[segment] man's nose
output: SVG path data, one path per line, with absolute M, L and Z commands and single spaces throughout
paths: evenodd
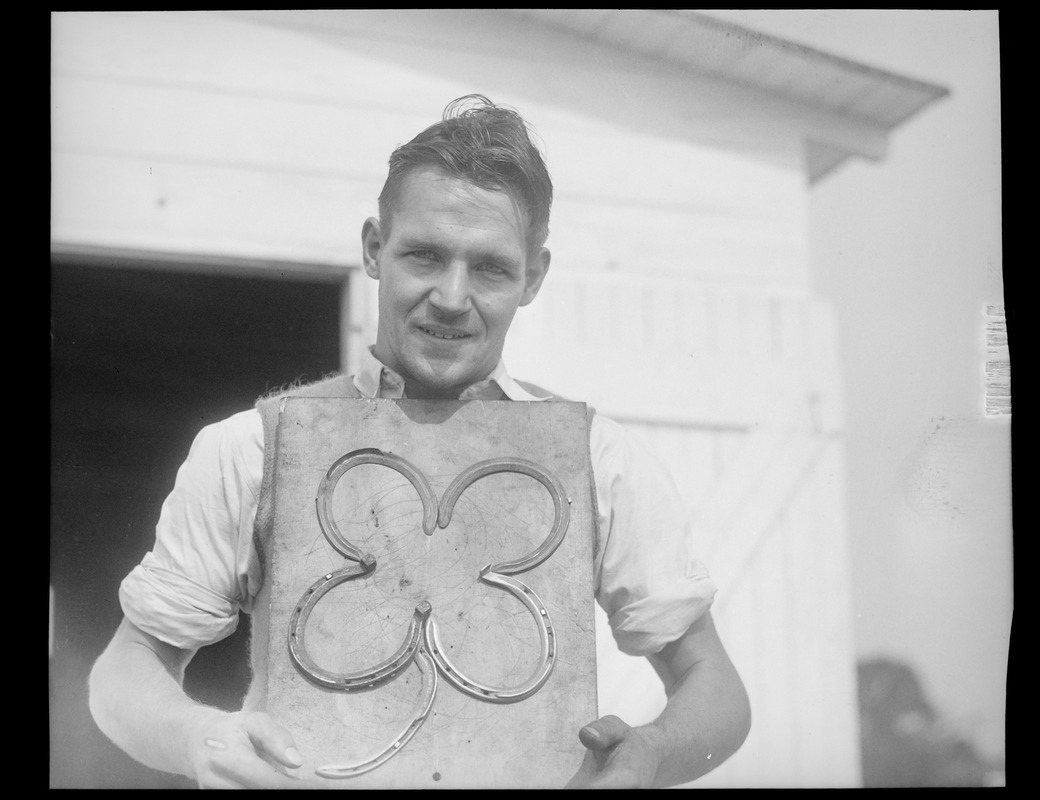
M 457 315 L 470 309 L 470 289 L 469 274 L 465 264 L 458 262 L 450 262 L 441 272 L 429 296 L 430 302 L 435 308 L 443 313 Z

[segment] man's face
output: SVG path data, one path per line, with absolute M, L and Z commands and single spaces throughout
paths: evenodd
M 406 176 L 387 231 L 373 218 L 364 223 L 362 235 L 366 273 L 379 281 L 379 317 L 375 355 L 404 378 L 409 398 L 457 398 L 465 388 L 487 377 L 500 360 L 507 332 L 517 309 L 535 298 L 549 265 L 549 251 L 542 247 L 535 255 L 528 252 L 525 220 L 518 206 L 505 191 L 486 190 L 432 168 L 422 168 Z

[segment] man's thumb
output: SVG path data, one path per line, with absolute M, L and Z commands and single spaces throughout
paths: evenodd
M 630 726 L 615 715 L 608 715 L 588 724 L 579 731 L 579 739 L 586 748 L 593 750 L 604 750 L 608 749 L 621 741 Z
M 259 750 L 264 751 L 280 763 L 291 768 L 302 766 L 303 760 L 295 747 L 292 735 L 284 728 L 264 712 L 253 712 L 246 717 L 246 729 L 254 745 Z

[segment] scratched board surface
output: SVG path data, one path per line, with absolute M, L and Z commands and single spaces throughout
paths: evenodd
M 280 417 L 275 479 L 274 535 L 266 556 L 271 606 L 266 634 L 267 709 L 291 730 L 306 761 L 298 776 L 329 788 L 506 788 L 562 786 L 577 770 L 584 755 L 576 731 L 596 716 L 596 677 L 592 583 L 593 507 L 585 405 L 580 403 L 442 402 L 308 398 L 287 400 Z M 418 475 L 436 519 L 455 478 L 470 468 L 493 459 L 523 459 L 557 486 L 566 507 L 561 514 L 550 486 L 531 475 L 506 470 L 478 477 L 458 495 L 447 526 L 430 525 L 420 491 L 405 471 L 363 459 L 340 460 L 358 450 L 374 450 L 405 461 Z M 372 669 L 406 649 L 393 678 L 350 691 L 318 683 L 289 653 L 290 630 L 304 637 L 307 663 L 324 675 L 369 678 Z M 521 562 L 533 552 L 545 559 L 512 575 L 513 591 L 479 579 L 485 566 Z M 344 568 L 356 575 L 327 589 L 309 611 L 301 635 L 299 611 L 310 589 Z M 335 533 L 355 551 L 344 555 L 323 531 L 318 512 L 321 497 Z M 530 688 L 548 670 L 545 682 L 522 700 L 502 703 L 495 694 Z M 562 517 L 569 517 L 558 547 L 545 558 L 545 542 Z M 431 623 L 438 627 L 437 647 L 421 634 Z M 321 767 L 342 768 L 347 777 L 321 777 Z M 335 463 L 351 465 L 330 481 L 325 477 Z M 375 560 L 366 574 L 359 566 L 360 553 Z M 467 692 L 458 683 L 495 690 Z M 435 663 L 430 651 L 439 648 L 444 658 Z M 425 609 L 431 622 L 423 623 L 416 609 Z

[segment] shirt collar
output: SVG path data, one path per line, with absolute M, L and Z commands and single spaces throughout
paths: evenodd
M 365 398 L 404 399 L 405 381 L 400 375 L 386 366 L 375 356 L 373 346 L 362 350 L 359 367 L 352 381 Z M 537 396 L 527 391 L 508 374 L 503 360 L 501 358 L 495 368 L 487 378 L 468 387 L 460 396 L 461 400 L 481 399 L 486 400 L 500 400 L 504 398 L 514 401 L 543 401 L 550 398 Z

